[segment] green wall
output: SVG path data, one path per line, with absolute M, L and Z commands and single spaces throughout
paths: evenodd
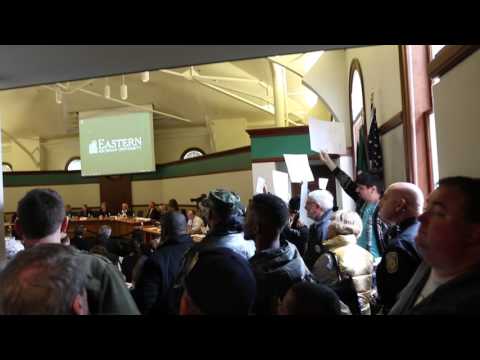
M 253 161 L 264 158 L 268 158 L 283 157 L 283 154 L 303 154 L 312 155 L 317 153 L 310 150 L 310 145 L 309 134 L 302 134 L 298 135 L 268 136 L 253 137 L 251 146 L 252 152 L 251 156 Z

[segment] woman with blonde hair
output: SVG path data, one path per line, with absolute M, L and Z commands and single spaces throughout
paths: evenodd
M 322 283 L 334 287 L 346 282 L 352 282 L 358 298 L 359 312 L 362 314 L 370 314 L 370 303 L 372 299 L 372 284 L 374 267 L 373 264 L 373 257 L 368 251 L 357 245 L 357 240 L 362 232 L 362 220 L 356 212 L 351 211 L 339 210 L 332 215 L 330 224 L 327 231 L 328 240 L 322 243 L 322 253 L 315 263 L 313 269 L 313 274 Z M 353 309 L 351 313 L 355 313 Z

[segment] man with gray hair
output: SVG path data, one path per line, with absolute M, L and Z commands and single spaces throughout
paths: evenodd
M 316 261 L 322 252 L 322 242 L 328 239 L 327 232 L 333 210 L 334 197 L 328 190 L 316 190 L 309 193 L 306 201 L 305 208 L 307 212 L 307 216 L 315 222 L 310 226 L 306 252 L 305 255 L 305 262 L 308 268 L 311 270 Z
M 400 292 L 412 277 L 421 262 L 415 243 L 415 238 L 420 226 L 418 218 L 423 210 L 424 196 L 419 187 L 411 183 L 399 182 L 389 186 L 379 204 L 379 217 L 391 227 L 385 235 L 384 242 L 380 243 L 383 256 L 376 270 L 377 289 L 380 302 L 383 307 L 383 313 L 387 313 L 394 304 Z
M 12 260 L 0 274 L 0 314 L 5 315 L 85 315 L 89 313 L 86 289 L 86 277 L 80 266 L 79 260 L 73 248 L 59 244 L 44 244 L 21 252 Z

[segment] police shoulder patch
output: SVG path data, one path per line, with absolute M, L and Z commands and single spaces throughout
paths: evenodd
M 399 265 L 398 262 L 398 256 L 397 252 L 393 251 L 389 252 L 385 255 L 386 259 L 386 269 L 389 274 L 393 274 L 397 272 L 398 270 Z

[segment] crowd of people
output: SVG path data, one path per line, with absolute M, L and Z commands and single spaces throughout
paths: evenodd
M 69 244 L 64 235 L 67 231 L 69 211 L 59 194 L 50 189 L 35 189 L 27 193 L 18 204 L 15 232 L 26 249 L 14 255 L 0 272 L 0 314 L 51 314 L 240 315 L 296 315 L 309 316 L 416 314 L 470 314 L 478 312 L 480 276 L 480 179 L 457 177 L 443 178 L 426 200 L 418 186 L 405 182 L 394 183 L 384 191 L 381 180 L 374 174 L 362 174 L 354 181 L 334 163 L 326 153 L 321 153 L 320 158 L 332 172 L 342 187 L 357 202 L 356 211 L 337 208 L 332 194 L 324 188 L 310 192 L 304 205 L 307 215 L 313 222 L 309 227 L 299 217 L 300 199 L 294 196 L 289 203 L 270 193 L 255 194 L 245 209 L 237 193 L 217 188 L 196 199 L 197 209 L 183 213 L 174 199 L 170 200 L 166 208 L 158 210 L 155 203 L 150 203 L 146 214 L 161 224 L 160 237 L 145 241 L 141 232 L 133 233 L 131 239 L 113 238 L 110 226 L 101 226 L 93 247 L 85 247 L 85 229 L 78 228 Z M 191 239 L 194 234 L 206 234 L 200 242 Z M 121 212 L 128 217 L 131 211 L 126 203 Z M 102 204 L 103 216 L 109 215 L 106 204 Z M 81 213 L 88 216 L 90 210 L 86 206 Z

